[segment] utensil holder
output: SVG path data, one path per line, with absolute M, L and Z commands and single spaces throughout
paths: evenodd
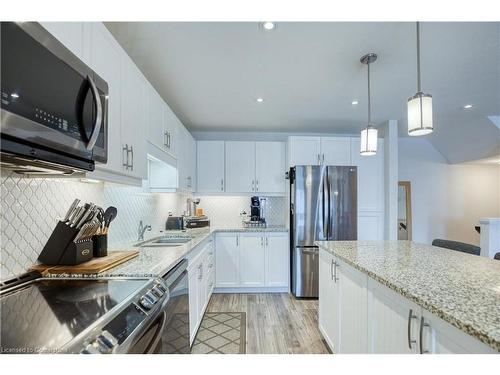
M 107 238 L 108 240 L 108 236 L 106 234 L 102 234 L 100 235 L 96 235 L 92 237 L 93 245 L 93 256 L 96 257 L 102 257 L 107 256 L 108 252 L 107 251 L 108 243 Z
M 73 228 L 63 222 L 59 221 L 56 226 L 44 247 L 38 258 L 41 263 L 48 265 L 76 265 L 92 259 L 93 253 L 93 246 L 91 238 L 85 241 L 73 242 L 79 232 L 79 229 Z

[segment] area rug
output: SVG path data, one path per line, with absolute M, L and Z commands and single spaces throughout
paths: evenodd
M 210 312 L 205 314 L 192 347 L 192 354 L 246 354 L 246 313 L 242 312 Z

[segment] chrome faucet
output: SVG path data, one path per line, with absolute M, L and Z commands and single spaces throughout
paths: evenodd
M 146 230 L 149 231 L 151 231 L 151 225 L 143 225 L 143 221 L 141 220 L 139 224 L 138 233 L 138 240 L 136 241 L 143 241 L 144 239 L 144 234 Z

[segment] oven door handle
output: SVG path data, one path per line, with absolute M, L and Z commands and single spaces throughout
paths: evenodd
M 158 344 L 162 337 L 163 332 L 165 328 L 167 319 L 165 310 L 160 315 L 159 319 L 161 319 L 161 323 L 160 323 L 158 328 L 154 335 L 154 336 L 150 343 L 146 349 L 144 354 L 153 354 Z
M 101 129 L 102 121 L 102 107 L 98 90 L 91 76 L 88 74 L 87 79 L 90 85 L 91 91 L 93 95 L 96 106 L 97 111 L 96 118 L 93 131 L 91 135 L 88 143 L 86 147 L 88 150 L 92 150 L 95 145 Z

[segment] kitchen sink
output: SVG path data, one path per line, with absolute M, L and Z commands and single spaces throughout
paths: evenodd
M 136 246 L 145 247 L 175 247 L 180 246 L 190 241 L 191 241 L 192 238 L 188 237 L 162 237 L 154 240 L 136 244 Z

